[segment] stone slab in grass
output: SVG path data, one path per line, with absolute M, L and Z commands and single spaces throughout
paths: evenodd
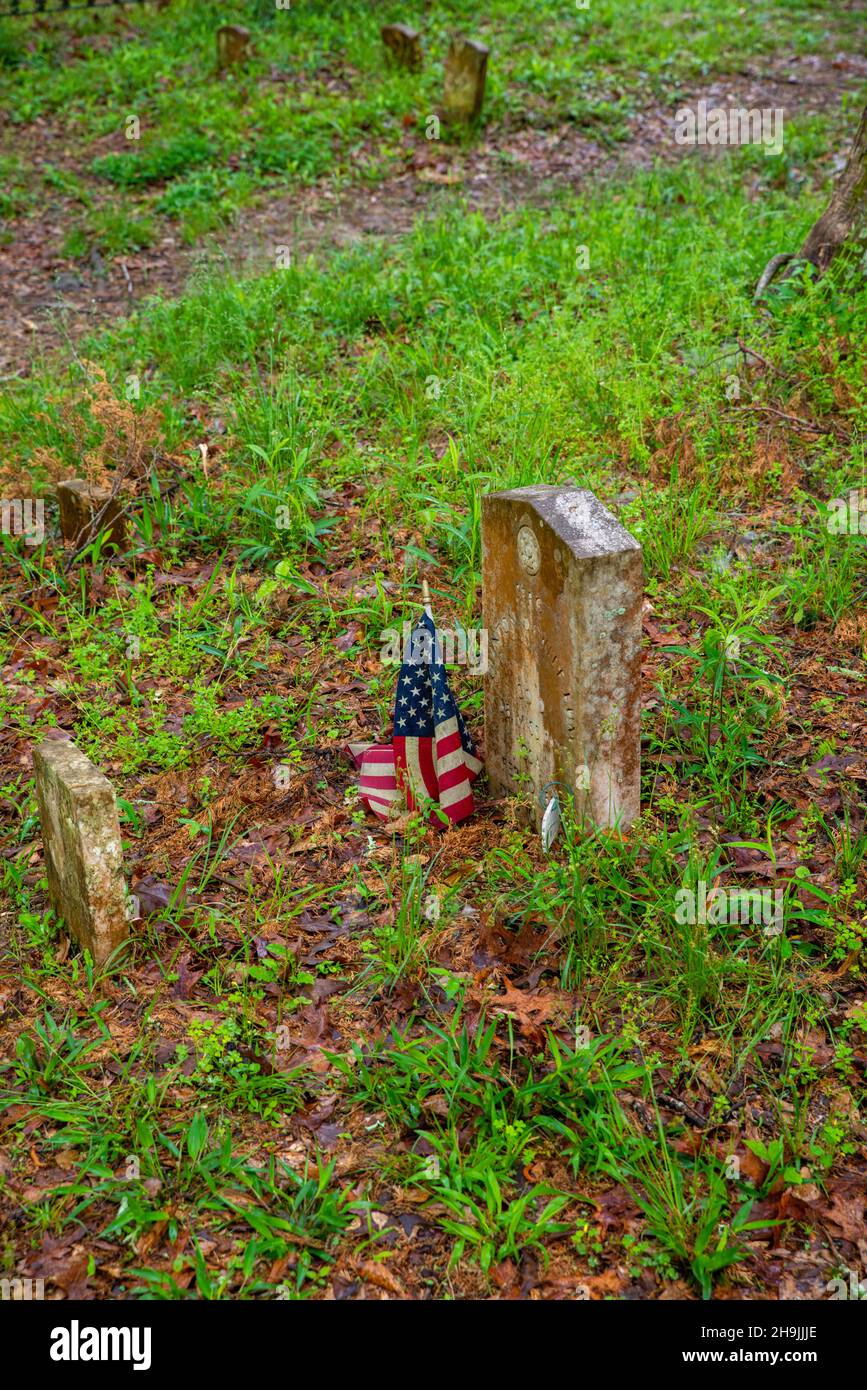
M 51 902 L 72 936 L 90 952 L 95 962 L 101 966 L 128 935 L 125 888 L 122 870 L 121 834 L 115 794 L 108 780 L 74 743 L 66 740 L 47 739 L 34 750 L 36 791 Z
M 643 598 L 643 565 L 640 545 L 589 490 L 545 485 L 520 488 L 482 497 L 483 612 L 489 647 L 489 668 L 485 681 L 485 763 L 491 786 L 500 794 L 517 793 L 530 785 L 537 824 L 553 796 L 573 798 L 577 814 L 605 827 L 628 827 L 640 810 L 641 619 Z
M 108 530 L 109 540 L 120 547 L 124 544 L 126 532 L 124 516 L 117 498 L 112 498 L 108 491 L 100 489 L 83 479 L 71 479 L 57 484 L 57 495 L 59 506 L 61 533 L 64 540 L 79 544 L 96 516 L 105 509 L 100 524 L 100 530 Z
M 396 64 L 411 71 L 418 71 L 422 68 L 423 58 L 420 32 L 402 23 L 383 25 L 380 32 L 384 44 L 389 51 Z
M 452 39 L 445 62 L 444 77 L 444 113 L 447 119 L 454 122 L 469 123 L 479 118 L 484 99 L 489 48 L 479 42 L 457 36 Z
M 251 37 L 250 31 L 246 27 L 236 24 L 226 24 L 219 27 L 216 32 L 217 60 L 217 70 L 221 73 L 232 67 L 239 66 L 246 62 L 250 55 Z

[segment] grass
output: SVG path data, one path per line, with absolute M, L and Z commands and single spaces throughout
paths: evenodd
M 810 54 L 829 44 L 828 16 L 813 0 L 768 4 L 760 13 L 729 0 L 708 16 L 655 0 L 628 7 L 616 0 L 594 0 L 592 14 L 565 0 L 545 4 L 545 42 L 517 0 L 494 0 L 481 17 L 467 0 L 425 6 L 424 12 L 349 0 L 337 7 L 319 2 L 277 10 L 262 4 L 230 4 L 219 19 L 247 24 L 254 38 L 248 63 L 221 76 L 216 72 L 215 17 L 195 0 L 177 0 L 167 9 L 138 8 L 45 19 L 36 30 L 27 20 L 7 21 L 0 32 L 0 102 L 12 159 L 20 133 L 48 121 L 64 139 L 63 176 L 76 186 L 66 214 L 75 218 L 77 240 L 67 244 L 67 255 L 86 255 L 92 246 L 112 256 L 147 244 L 141 232 L 120 239 L 86 208 L 76 210 L 80 194 L 102 203 L 112 187 L 125 189 L 142 228 L 154 217 L 178 224 L 183 239 L 193 241 L 234 218 L 251 200 L 273 188 L 327 178 L 336 185 L 375 182 L 403 168 L 409 140 L 421 139 L 441 100 L 443 62 L 452 30 L 469 30 L 493 49 L 485 119 L 495 126 L 553 128 L 572 123 L 610 146 L 627 138 L 629 118 L 677 95 L 718 66 L 723 34 L 729 70 L 758 55 L 780 51 Z M 427 58 L 420 77 L 389 66 L 378 34 L 381 24 L 396 19 L 420 24 Z M 9 220 L 31 204 L 41 171 L 50 179 L 56 162 L 43 156 L 44 136 L 40 129 L 22 195 L 0 203 L 0 216 Z M 833 18 L 834 51 L 857 46 L 857 17 L 845 11 Z
M 488 220 L 457 198 L 404 236 L 356 242 L 244 280 L 210 272 L 174 302 L 157 297 L 11 385 L 0 402 L 4 495 L 22 482 L 47 501 L 44 545 L 2 536 L 3 909 L 0 994 L 9 1024 L 1 1074 L 3 1273 L 26 1274 L 35 1251 L 83 1226 L 88 1291 L 103 1298 L 302 1298 L 380 1288 L 393 1296 L 482 1297 L 530 1286 L 596 1297 L 778 1293 L 767 1242 L 782 1246 L 804 1297 L 858 1250 L 834 1197 L 863 1165 L 865 839 L 864 826 L 865 536 L 827 526 L 834 500 L 863 485 L 865 293 L 851 267 L 752 304 L 754 282 L 771 253 L 798 243 L 823 203 L 827 153 L 843 126 L 834 112 L 793 123 L 780 157 L 743 149 L 647 169 Z M 426 573 L 439 620 L 480 625 L 480 494 L 539 480 L 591 486 L 643 542 L 646 575 L 642 819 L 624 840 L 599 833 L 570 812 L 553 855 L 522 827 L 519 796 L 444 836 L 412 821 L 394 838 L 361 810 L 340 751 L 351 738 L 388 736 L 394 673 L 379 660 L 382 633 L 411 613 Z M 372 6 L 308 6 L 257 19 L 250 69 L 219 84 L 197 59 L 212 22 L 181 2 L 164 12 L 46 24 L 2 74 L 22 124 L 66 111 L 97 142 L 136 102 L 147 137 L 136 150 L 101 146 L 90 169 L 41 172 L 121 252 L 176 219 L 191 237 L 278 179 L 381 177 L 409 93 L 420 113 L 439 86 L 438 57 L 418 82 L 383 67 Z M 598 5 L 592 15 L 552 2 L 547 47 L 529 44 L 519 6 L 494 3 L 480 31 L 495 47 L 489 115 L 495 124 L 592 120 L 616 133 L 622 111 L 648 91 L 665 98 L 724 59 L 821 47 L 825 21 L 817 7 L 727 8 L 696 20 L 688 48 L 667 7 Z M 133 944 L 100 972 L 72 946 L 48 902 L 28 747 L 64 728 L 111 777 L 120 798 Z M 66 568 L 51 482 L 81 468 L 107 479 L 134 461 L 125 552 L 97 542 Z M 781 891 L 781 927 L 676 911 L 684 890 L 706 908 L 712 889 Z M 481 731 L 481 681 L 459 668 L 452 679 L 470 728 Z M 432 55 L 470 7 L 435 5 L 424 28 Z M 33 188 L 16 162 L 5 187 L 17 217 Z M 273 101 L 272 64 L 293 100 Z M 373 164 L 352 157 L 363 140 L 377 150 Z

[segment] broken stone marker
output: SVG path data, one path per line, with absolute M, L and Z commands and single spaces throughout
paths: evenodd
M 36 791 L 51 901 L 71 934 L 90 952 L 95 963 L 102 965 L 128 934 L 125 891 L 122 870 L 120 826 L 115 796 L 109 781 L 72 742 L 49 738 L 34 750 Z
M 643 569 L 641 546 L 588 490 L 542 485 L 485 495 L 482 500 L 483 610 L 489 645 L 489 667 L 485 682 L 486 767 L 492 788 L 499 794 L 520 792 L 528 777 L 538 826 L 552 797 L 573 796 L 576 813 L 604 826 L 628 827 L 640 811 L 641 628 Z
M 222 72 L 228 68 L 243 64 L 249 56 L 250 40 L 250 31 L 241 25 L 233 24 L 225 24 L 216 31 L 217 53 L 217 71 Z
M 110 493 L 97 488 L 85 480 L 75 479 L 59 483 L 57 487 L 61 532 L 64 539 L 76 543 L 99 512 L 108 504 L 99 529 L 109 531 L 109 539 L 121 548 L 125 542 L 125 522 L 118 498 L 110 498 Z
M 383 26 L 380 31 L 382 39 L 397 64 L 412 71 L 419 71 L 422 66 L 421 34 L 407 25 L 398 23 Z
M 451 42 L 445 64 L 444 81 L 444 112 L 448 120 L 468 123 L 477 119 L 481 112 L 484 96 L 489 49 L 479 42 L 455 36 Z

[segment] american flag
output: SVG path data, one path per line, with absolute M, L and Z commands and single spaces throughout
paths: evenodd
M 360 772 L 359 789 L 361 800 L 383 820 L 399 814 L 405 808 L 413 812 L 429 800 L 439 807 L 441 814 L 431 807 L 428 822 L 436 827 L 460 822 L 474 812 L 472 785 L 482 766 L 462 716 L 451 693 L 437 643 L 434 621 L 427 609 L 412 634 L 398 680 L 392 745 L 350 744 L 346 750 Z

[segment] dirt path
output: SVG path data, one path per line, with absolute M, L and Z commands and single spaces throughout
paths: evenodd
M 26 376 L 33 361 L 126 314 L 148 295 L 178 296 L 194 269 L 222 261 L 237 269 L 274 265 L 276 246 L 289 245 L 294 256 L 368 236 L 397 235 L 409 230 L 419 216 L 435 213 L 458 198 L 489 216 L 521 203 L 543 202 L 558 188 L 579 188 L 591 174 L 610 174 L 621 168 L 649 167 L 655 159 L 671 159 L 695 153 L 675 144 L 672 132 L 674 109 L 656 107 L 632 119 L 630 140 L 612 151 L 571 124 L 551 131 L 492 125 L 474 148 L 460 149 L 407 134 L 407 157 L 403 171 L 374 186 L 335 190 L 328 182 L 297 189 L 248 208 L 234 226 L 192 250 L 180 243 L 167 222 L 159 244 L 139 253 L 104 260 L 98 254 L 85 261 L 64 258 L 61 250 L 75 206 L 68 198 L 54 196 L 50 205 L 14 223 L 12 240 L 0 249 L 0 377 Z M 835 109 L 846 92 L 856 95 L 867 79 L 867 58 L 841 54 L 838 58 L 777 56 L 750 70 L 713 79 L 681 103 L 692 106 L 702 98 L 717 106 L 783 107 L 785 119 Z M 69 138 L 65 131 L 40 130 L 40 146 L 46 159 Z M 828 151 L 832 167 L 840 152 Z

